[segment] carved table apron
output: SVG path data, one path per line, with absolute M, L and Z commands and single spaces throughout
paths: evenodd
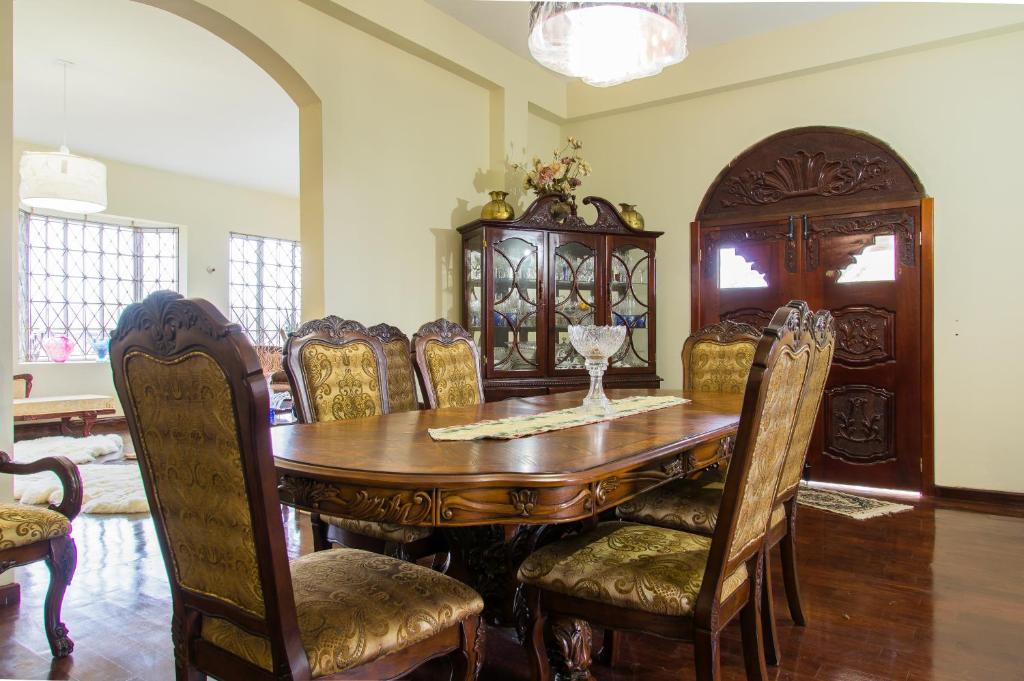
M 277 427 L 272 432 L 282 502 L 302 510 L 362 520 L 440 528 L 453 543 L 452 574 L 474 585 L 486 599 L 490 620 L 510 623 L 511 595 L 518 564 L 533 546 L 526 527 L 594 520 L 603 512 L 668 481 L 715 464 L 728 455 L 739 417 L 742 395 L 654 390 L 609 390 L 612 399 L 633 395 L 681 395 L 691 402 L 605 422 L 511 440 L 481 440 L 466 442 L 433 442 L 426 430 L 578 406 L 584 393 L 578 392 L 502 401 L 462 408 L 415 411 L 351 420 Z

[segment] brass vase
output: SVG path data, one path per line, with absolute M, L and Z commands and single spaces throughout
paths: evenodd
M 645 227 L 644 218 L 642 214 L 637 211 L 635 204 L 620 203 L 620 215 L 628 227 L 636 231 L 643 231 Z
M 510 220 L 514 218 L 514 208 L 505 200 L 508 195 L 506 191 L 496 191 L 489 191 L 491 201 L 485 204 L 481 212 L 481 218 L 487 220 Z

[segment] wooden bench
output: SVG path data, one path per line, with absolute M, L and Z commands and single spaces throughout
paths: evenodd
M 82 436 L 89 436 L 99 416 L 117 413 L 114 397 L 101 395 L 86 394 L 48 397 L 34 397 L 16 398 L 13 402 L 13 414 L 15 424 L 34 421 L 53 420 L 60 420 L 61 433 L 65 435 L 74 435 L 71 425 L 74 419 L 80 419 L 82 423 Z

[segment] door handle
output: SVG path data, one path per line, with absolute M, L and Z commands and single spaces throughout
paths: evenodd
M 805 242 L 809 239 L 809 217 L 805 213 L 802 217 L 802 237 Z
M 795 240 L 796 229 L 795 224 L 796 219 L 795 216 L 789 216 L 788 223 L 789 230 L 788 233 L 788 238 L 791 242 Z

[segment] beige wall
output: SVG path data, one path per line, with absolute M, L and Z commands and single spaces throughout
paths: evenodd
M 14 269 L 13 227 L 15 214 L 12 165 L 0 163 L 0 319 L 11 319 L 13 312 Z M 13 0 L 0 0 L 0 159 L 8 157 L 12 153 L 13 119 Z M 11 409 L 12 385 L 5 377 L 13 373 L 13 339 L 11 334 L 0 332 L 0 414 L 0 450 L 11 453 L 13 438 Z M 0 479 L 0 502 L 12 499 L 13 484 L 10 476 L 2 475 Z M 8 584 L 14 580 L 14 571 L 10 570 L 0 576 L 0 586 Z
M 1014 204 L 1019 191 L 1019 159 L 1024 157 L 1024 135 L 1019 131 L 1024 99 L 1020 68 L 1024 61 L 1024 32 L 1017 31 L 734 89 L 661 106 L 569 124 L 564 130 L 581 138 L 596 172 L 586 189 L 616 201 L 628 199 L 638 203 L 650 227 L 668 232 L 659 243 L 659 355 L 665 359 L 659 369 L 669 388 L 681 385 L 681 370 L 674 356 L 689 331 L 689 227 L 703 194 L 722 167 L 747 146 L 776 131 L 801 125 L 824 124 L 862 129 L 891 144 L 918 173 L 935 204 L 936 483 L 942 485 L 1024 492 L 1024 473 L 1018 440 L 1007 431 L 1018 411 L 1014 388 L 1024 381 L 1024 366 L 990 340 L 994 331 L 1001 337 L 1024 333 L 1024 307 L 1009 298 L 1019 288 L 1020 253 L 1024 246 L 1024 220 Z M 751 56 L 735 53 L 733 60 Z
M 108 215 L 154 222 L 179 227 L 180 291 L 188 296 L 207 298 L 228 315 L 228 238 L 231 231 L 289 239 L 299 239 L 298 202 L 295 198 L 104 159 L 108 170 Z M 61 365 L 50 363 L 16 364 L 16 372 L 32 373 L 34 377 L 33 396 L 75 393 L 114 394 L 109 364 L 102 362 L 73 362 Z M 16 141 L 13 159 L 15 163 L 27 145 Z M 14 343 L 18 343 L 18 325 L 14 323 Z

